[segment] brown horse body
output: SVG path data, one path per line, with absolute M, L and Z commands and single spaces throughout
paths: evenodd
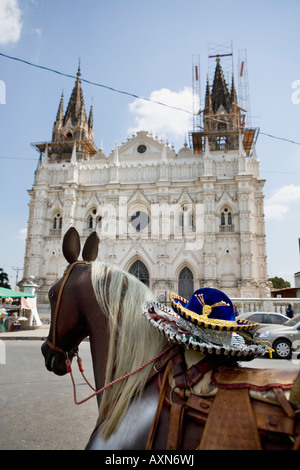
M 108 432 L 102 432 L 108 416 L 116 408 L 122 394 L 123 382 L 125 388 L 129 378 L 105 390 L 105 405 L 101 412 L 102 394 L 97 395 L 100 412 L 96 427 L 88 444 L 87 449 L 202 449 L 232 449 L 265 448 L 287 449 L 299 447 L 300 424 L 297 420 L 299 403 L 299 383 L 292 389 L 293 405 L 285 398 L 284 391 L 292 388 L 291 378 L 286 375 L 274 377 L 274 370 L 270 376 L 264 370 L 264 380 L 258 371 L 227 364 L 220 358 L 206 358 L 200 353 L 193 352 L 193 362 L 188 364 L 191 357 L 186 359 L 183 348 L 176 345 L 145 369 L 149 378 L 136 384 L 136 390 L 131 391 L 128 409 L 117 421 L 117 425 Z M 84 262 L 77 262 L 80 248 L 79 238 L 75 229 L 71 229 L 64 240 L 64 254 L 71 267 L 65 276 L 53 286 L 49 293 L 52 317 L 48 340 L 41 346 L 47 369 L 61 376 L 68 372 L 65 360 L 67 355 L 72 359 L 77 347 L 85 337 L 89 336 L 96 390 L 100 389 L 108 382 L 107 362 L 113 350 L 127 339 L 119 337 L 125 313 L 122 306 L 116 320 L 110 326 L 107 314 L 100 306 L 92 280 L 93 262 L 97 255 L 94 235 L 86 244 L 83 251 Z M 142 318 L 147 329 L 142 350 L 148 350 L 148 361 L 155 357 L 150 347 L 158 333 Z M 129 358 L 131 345 L 127 344 L 127 352 L 129 372 L 145 363 L 142 357 Z M 101 283 L 108 305 L 112 296 L 109 284 L 112 279 L 109 273 L 106 283 Z M 121 291 L 121 306 L 132 279 L 125 274 Z M 111 367 L 110 379 L 118 377 L 118 360 Z M 266 396 L 271 392 L 277 396 L 278 402 L 276 407 Z M 137 343 L 141 325 L 131 326 Z M 243 378 L 239 380 L 241 370 L 248 373 L 246 386 Z M 116 326 L 115 339 L 111 342 L 112 325 L 119 322 Z M 173 366 L 171 374 L 165 372 L 172 362 Z M 165 340 L 161 340 L 160 351 L 166 346 Z M 114 396 L 113 387 L 119 387 L 119 392 Z M 262 400 L 257 396 L 257 392 L 262 394 Z M 203 394 L 203 386 L 208 388 Z M 251 398 L 251 390 L 255 396 Z M 293 378 L 297 375 L 294 371 Z

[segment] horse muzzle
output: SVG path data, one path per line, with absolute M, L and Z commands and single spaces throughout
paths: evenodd
M 67 367 L 65 362 L 66 356 L 61 352 L 54 351 L 47 343 L 48 342 L 44 342 L 41 347 L 41 350 L 45 360 L 45 365 L 47 369 L 48 370 L 60 376 L 64 375 L 68 372 Z

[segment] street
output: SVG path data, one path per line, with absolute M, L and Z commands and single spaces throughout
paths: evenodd
M 0 419 L 1 423 L 0 444 L 0 450 L 79 450 L 84 449 L 93 430 L 98 415 L 96 397 L 81 405 L 75 405 L 73 401 L 73 390 L 70 375 L 59 377 L 48 371 L 44 365 L 44 360 L 40 350 L 42 342 L 38 340 L 28 341 L 5 341 L 6 355 L 6 364 L 0 364 Z M 83 342 L 80 348 L 80 352 L 86 377 L 93 385 L 93 374 L 88 342 Z M 84 382 L 77 368 L 76 359 L 73 366 L 73 372 L 76 379 L 78 399 L 84 398 L 92 393 L 90 389 Z
M 1 422 L 0 445 L 0 450 L 81 450 L 85 448 L 97 418 L 97 405 L 95 397 L 81 405 L 75 405 L 73 401 L 73 390 L 70 376 L 57 377 L 46 369 L 40 349 L 42 341 L 9 340 L 5 341 L 6 357 L 6 364 L 0 364 L 0 418 Z M 262 359 L 258 358 L 244 365 L 248 367 L 270 368 L 299 368 L 299 361 Z M 93 383 L 93 373 L 88 341 L 82 343 L 79 349 L 86 378 Z M 84 398 L 92 393 L 79 374 L 75 360 L 73 370 L 77 386 L 78 399 Z

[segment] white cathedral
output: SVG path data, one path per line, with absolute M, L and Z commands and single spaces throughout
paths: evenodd
M 96 230 L 100 239 L 98 259 L 118 266 L 134 274 L 150 287 L 160 302 L 167 301 L 169 292 L 174 291 L 187 298 L 199 287 L 214 287 L 222 290 L 232 297 L 263 297 L 268 286 L 263 196 L 264 181 L 260 176 L 255 146 L 258 130 L 245 127 L 243 111 L 238 105 L 233 76 L 230 90 L 225 80 L 219 57 L 217 57 L 212 84 L 207 82 L 202 129 L 190 132 L 190 145 L 186 144 L 177 153 L 169 145 L 145 131 L 141 131 L 106 155 L 94 145 L 93 108 L 87 117 L 82 90 L 80 67 L 77 74 L 77 79 L 65 113 L 62 95 L 53 129 L 51 142 L 35 144 L 40 153 L 40 160 L 34 176 L 33 188 L 29 190 L 30 200 L 23 283 L 33 278 L 39 288 L 39 302 L 47 302 L 47 290 L 62 275 L 67 263 L 62 254 L 62 237 L 71 225 L 77 228 L 83 242 L 92 231 Z

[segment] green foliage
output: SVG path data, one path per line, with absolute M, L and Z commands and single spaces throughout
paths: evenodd
M 6 288 L 10 289 L 11 288 L 9 284 L 9 280 L 8 276 L 6 272 L 4 272 L 3 268 L 0 268 L 0 286 Z
M 269 278 L 269 281 L 271 281 L 274 289 L 280 289 L 288 287 L 291 287 L 290 282 L 286 281 L 282 278 L 276 276 L 272 278 Z

